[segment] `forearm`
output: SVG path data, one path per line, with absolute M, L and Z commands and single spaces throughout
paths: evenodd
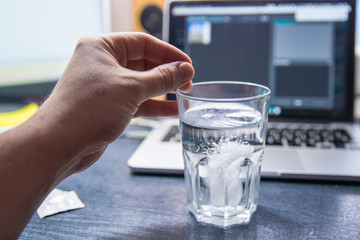
M 0 239 L 11 239 L 15 238 L 19 235 L 46 195 L 63 179 L 70 173 L 72 159 L 75 154 L 75 149 L 65 150 L 65 145 L 62 139 L 61 134 L 57 129 L 50 126 L 44 120 L 40 113 L 31 120 L 18 127 L 0 135 L 0 186 L 1 200 L 0 211 L 2 216 L 0 219 Z

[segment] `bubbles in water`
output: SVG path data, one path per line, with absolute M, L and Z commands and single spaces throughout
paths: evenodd
M 224 128 L 233 127 L 246 124 L 248 125 L 258 123 L 261 119 L 261 113 L 254 108 L 241 103 L 208 103 L 206 104 L 198 105 L 188 110 L 184 115 L 182 121 L 189 123 L 190 125 L 194 125 L 196 122 L 196 126 L 203 127 Z
M 248 169 L 247 167 L 250 162 L 250 158 L 254 151 L 254 147 L 246 143 L 235 141 L 231 141 L 228 139 L 222 139 L 212 151 L 212 154 L 208 154 L 207 158 L 208 166 L 208 181 L 210 192 L 210 202 L 215 206 L 225 206 L 226 200 L 230 206 L 236 207 L 242 198 L 243 193 L 242 182 L 246 177 L 246 172 L 244 176 L 244 166 Z
M 217 144 L 213 144 L 216 145 L 212 151 L 213 153 L 208 155 L 209 161 L 209 166 L 210 168 L 223 169 L 230 167 L 232 166 L 230 165 L 235 163 L 237 159 L 242 158 L 249 158 L 254 151 L 254 147 L 246 142 L 230 141 L 228 140 L 230 139 L 226 139 L 221 141 Z

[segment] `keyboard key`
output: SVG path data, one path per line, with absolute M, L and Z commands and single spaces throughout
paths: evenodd
M 301 146 L 302 140 L 300 137 L 295 137 L 293 140 L 293 141 L 288 142 L 288 145 L 291 146 Z
M 334 142 L 334 136 L 332 134 L 331 132 L 331 134 L 323 136 L 322 138 L 322 142 Z
M 270 137 L 269 135 L 266 139 L 266 144 L 269 145 L 280 145 L 278 146 L 282 145 L 282 142 L 280 138 L 274 138 L 274 137 L 270 135 Z
M 295 129 L 294 133 L 295 137 L 297 137 L 301 139 L 303 141 L 307 140 L 306 139 L 306 134 L 304 129 Z
M 317 141 L 315 139 L 311 138 L 309 139 L 307 139 L 306 144 L 306 146 L 311 147 L 315 147 L 317 143 Z
M 321 137 L 319 131 L 313 129 L 309 129 L 306 134 L 308 140 L 311 139 L 312 139 L 316 142 L 320 142 L 321 141 Z
M 345 143 L 341 142 L 335 142 L 336 149 L 337 148 L 345 148 Z
M 349 135 L 345 130 L 341 129 L 337 129 L 335 130 L 334 131 L 334 141 L 336 142 L 345 143 L 349 143 L 351 141 L 351 137 Z

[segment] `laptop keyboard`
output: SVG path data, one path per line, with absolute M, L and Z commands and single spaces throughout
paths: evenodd
M 162 141 L 165 142 L 180 142 L 181 138 L 180 137 L 179 127 L 177 126 L 172 126 L 169 130 L 165 137 L 164 137 Z
M 332 148 L 345 148 L 345 146 L 351 142 L 351 138 L 347 131 L 343 129 L 329 129 L 297 128 L 269 128 L 267 132 L 266 143 L 267 145 L 290 146 L 301 147 L 299 146 L 309 147 Z
M 350 148 L 359 149 L 360 147 L 354 143 L 353 143 L 349 133 L 344 129 L 337 128 L 335 129 L 327 129 L 322 127 L 314 128 L 308 126 L 304 127 L 300 125 L 295 125 L 283 127 L 274 125 L 272 126 L 270 125 L 267 130 L 266 145 L 271 146 L 277 146 L 300 147 L 331 149 L 336 148 Z M 162 141 L 167 142 L 180 142 L 181 139 L 178 126 L 172 126 Z

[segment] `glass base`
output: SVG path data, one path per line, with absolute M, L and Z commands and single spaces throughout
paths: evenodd
M 243 210 L 233 214 L 225 214 L 221 215 L 217 214 L 216 215 L 206 210 L 206 206 L 202 211 L 196 210 L 191 204 L 187 207 L 189 207 L 189 212 L 193 214 L 197 220 L 199 222 L 208 224 L 223 228 L 225 228 L 234 225 L 247 225 L 250 221 L 252 215 L 256 210 L 256 205 L 252 205 L 249 209 Z

